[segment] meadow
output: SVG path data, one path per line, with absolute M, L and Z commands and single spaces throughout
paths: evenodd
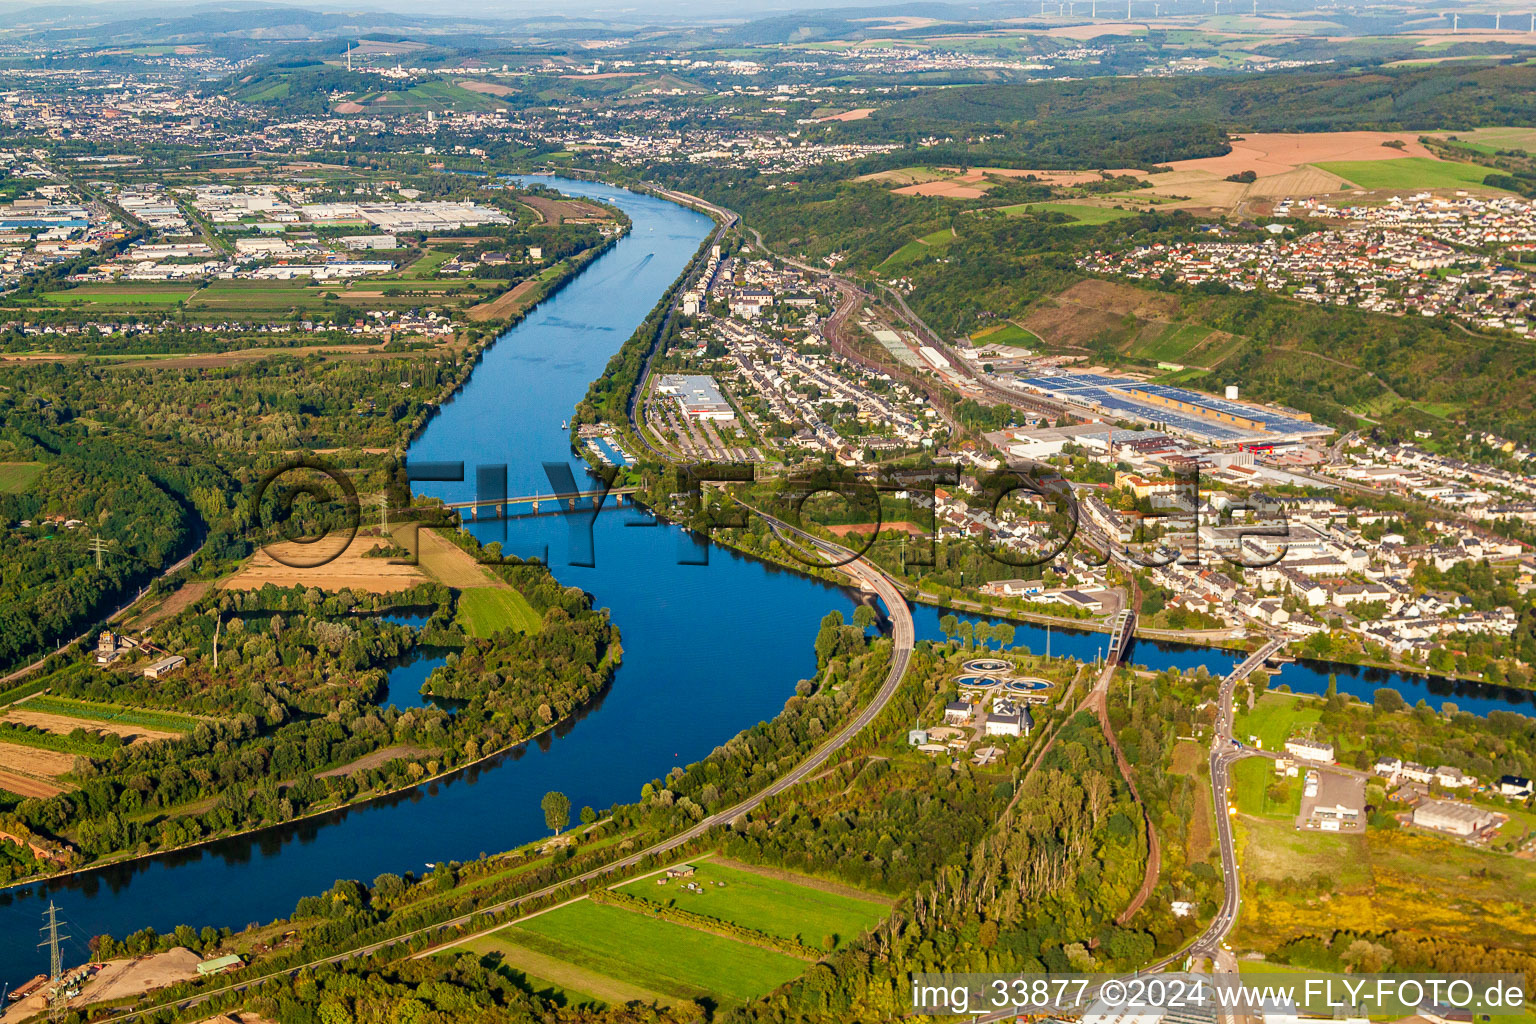
M 1032 332 L 1011 322 L 990 326 L 972 335 L 972 340 L 979 344 L 998 344 L 1023 347 L 1043 346 L 1043 341 Z
M 1491 169 L 1477 165 L 1419 157 L 1406 157 L 1392 160 L 1328 162 L 1315 164 L 1321 169 L 1342 177 L 1363 189 L 1456 189 L 1481 185 Z
M 42 473 L 43 464 L 34 462 L 21 462 L 17 463 L 0 463 L 0 493 L 20 493 L 29 489 Z
M 937 254 L 953 242 L 956 237 L 951 228 L 944 228 L 907 243 L 887 257 L 875 270 L 892 269 L 907 265 L 926 256 Z
M 839 947 L 875 925 L 889 913 L 888 905 L 873 897 L 863 897 L 843 886 L 823 887 L 814 879 L 797 880 L 783 872 L 772 876 L 712 861 L 698 862 L 693 880 L 705 891 L 699 894 L 684 889 L 681 882 L 656 876 L 637 879 L 618 890 L 657 904 L 668 905 L 823 949 L 825 937 L 834 936 Z
M 1321 717 L 1322 708 L 1319 701 L 1287 693 L 1268 691 L 1256 700 L 1253 710 L 1240 710 L 1234 723 L 1234 736 L 1247 743 L 1249 736 L 1255 736 L 1264 750 L 1282 750 L 1287 739 L 1292 737 L 1298 730 L 1316 723 Z
M 522 633 L 537 632 L 541 626 L 541 619 L 523 595 L 514 589 L 497 587 L 477 587 L 460 592 L 456 620 L 467 636 L 475 638 L 487 638 L 502 630 L 510 628 Z
M 1032 213 L 1052 212 L 1064 214 L 1075 222 L 1087 225 L 1098 225 L 1135 215 L 1135 211 L 1065 202 L 1037 202 L 1000 207 L 999 211 L 1011 216 L 1027 212 Z
M 802 974 L 807 964 L 790 956 L 611 906 L 582 900 L 509 926 L 492 936 L 514 967 L 519 951 L 526 950 L 543 957 L 543 972 L 530 971 L 550 983 L 584 992 L 579 981 L 595 974 L 675 1000 L 712 997 L 733 1003 L 746 1002 Z M 564 964 L 580 973 L 567 974 L 558 969 Z
M 145 709 L 45 695 L 39 695 L 27 701 L 24 708 L 29 712 L 38 712 L 94 721 L 110 722 L 168 732 L 189 732 L 199 724 L 199 719 L 171 712 Z

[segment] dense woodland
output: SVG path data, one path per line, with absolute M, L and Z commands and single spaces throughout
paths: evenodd
M 69 844 L 71 864 L 83 864 L 123 851 L 150 852 L 288 820 L 364 796 L 398 789 L 519 743 L 565 718 L 601 693 L 621 655 L 615 626 L 579 589 L 560 587 L 543 567 L 514 563 L 497 568 L 541 617 L 540 628 L 528 634 L 506 630 L 486 640 L 467 640 L 452 627 L 454 592 L 433 583 L 387 597 L 268 587 L 253 592 L 214 592 L 156 631 L 159 645 L 189 655 L 189 668 L 157 682 L 76 665 L 27 683 L 27 693 L 46 686 L 52 695 L 202 715 L 182 737 L 140 745 L 103 747 L 105 741 L 82 735 L 71 744 L 80 788 L 54 797 L 22 800 L 0 817 L 0 825 Z M 427 684 L 450 703 L 403 710 L 376 704 L 385 677 L 379 666 L 416 645 L 414 630 L 378 617 L 393 608 L 437 611 L 426 625 L 435 641 L 462 645 Z M 37 867 L 13 845 L 0 843 L 0 881 L 23 875 Z M 348 765 L 387 747 L 393 755 L 353 768 Z M 216 618 L 220 623 L 219 670 L 211 668 Z

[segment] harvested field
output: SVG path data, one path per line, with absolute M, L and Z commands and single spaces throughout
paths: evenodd
M 473 80 L 459 80 L 455 84 L 459 87 L 469 91 L 481 94 L 502 97 L 514 95 L 519 91 L 509 86 L 496 83 Z
M 872 173 L 856 177 L 854 181 L 887 181 L 903 185 L 907 185 L 944 179 L 945 175 L 932 169 L 920 167 L 913 167 Z
M 441 583 L 457 589 L 464 589 L 496 586 L 498 581 L 492 578 L 473 556 L 444 537 L 438 530 L 418 529 L 416 533 L 419 568 Z M 403 547 L 410 548 L 411 544 L 400 541 Z
M 205 581 L 192 581 L 184 584 L 158 605 L 134 620 L 135 627 L 141 629 L 146 628 L 177 614 L 194 603 L 210 589 L 212 584 Z
M 0 790 L 4 790 L 26 798 L 47 798 L 63 792 L 62 788 L 35 778 L 6 771 L 0 769 Z
M 1241 201 L 1250 186 L 1240 182 L 1229 182 L 1215 176 L 1197 172 L 1176 172 L 1154 175 L 1147 180 L 1152 183 L 1149 192 L 1155 195 L 1182 200 L 1184 205 L 1229 209 Z M 1180 208 L 1176 205 L 1170 208 Z
M 1245 198 L 1276 198 L 1288 196 L 1316 196 L 1345 190 L 1350 186 L 1343 178 L 1316 167 L 1305 167 L 1291 171 L 1258 179 L 1248 187 Z
M 875 108 L 865 108 L 856 108 L 822 118 L 819 120 L 826 121 L 852 121 L 866 119 L 869 115 L 873 113 Z
M 470 320 L 479 321 L 509 318 L 533 301 L 529 296 L 535 291 L 539 283 L 537 278 L 531 278 L 518 284 L 493 300 L 475 305 L 467 310 Z
M 178 737 L 180 733 L 152 729 L 134 724 L 105 720 L 78 718 L 46 712 L 28 710 L 24 703 L 10 706 L 0 717 L 4 720 L 15 724 L 32 726 L 57 735 L 67 735 L 77 728 L 117 734 L 130 743 L 145 743 Z
M 557 200 L 539 196 L 521 196 L 519 202 L 533 209 L 548 223 L 557 225 L 566 220 L 581 221 L 608 220 L 608 215 L 600 206 L 580 200 L 563 199 Z
M 411 757 L 430 752 L 425 748 L 408 745 L 393 745 L 373 752 L 348 763 L 316 774 L 316 779 L 335 776 L 345 776 L 360 771 L 365 771 L 380 767 L 396 758 Z
M 850 534 L 867 535 L 878 530 L 882 533 L 906 532 L 913 536 L 925 536 L 929 531 L 918 525 L 904 520 L 891 522 L 835 525 L 826 528 L 835 535 L 843 538 Z
M 280 563 L 264 551 L 258 551 L 232 576 L 220 582 L 220 588 L 235 590 L 256 590 L 270 582 L 277 587 L 312 586 L 328 591 L 350 589 L 372 593 L 389 593 L 407 589 L 426 580 L 425 574 L 416 566 L 397 564 L 386 558 L 367 558 L 364 554 L 383 543 L 380 537 L 358 535 L 338 557 L 324 565 L 312 568 L 294 567 Z M 287 558 L 290 553 L 294 560 L 313 560 L 314 554 L 310 551 L 318 545 L 276 544 L 272 548 Z
M 974 185 L 948 180 L 939 180 L 901 187 L 893 190 L 896 194 L 965 199 L 981 198 L 986 193 L 988 185 Z
M 70 1001 L 70 1006 L 78 1006 L 130 997 L 198 977 L 196 968 L 201 959 L 197 954 L 183 947 L 177 947 L 170 950 L 140 958 L 108 961 L 102 969 L 85 985 L 76 999 Z
M 1414 156 L 1431 157 L 1430 151 L 1417 141 L 1417 132 L 1399 132 L 1352 131 L 1347 132 L 1293 133 L 1255 133 L 1233 139 L 1231 152 L 1223 156 L 1172 161 L 1168 164 L 1176 171 L 1203 171 L 1220 177 L 1251 170 L 1261 177 L 1282 174 L 1310 164 L 1326 161 L 1388 160 Z M 1394 140 L 1403 143 L 1403 148 L 1387 147 L 1385 143 Z
M 50 781 L 73 770 L 75 756 L 67 753 L 37 748 L 6 742 L 0 742 L 0 768 Z

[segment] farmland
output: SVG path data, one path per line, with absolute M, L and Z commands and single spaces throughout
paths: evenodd
M 180 730 L 168 731 L 157 730 L 126 722 L 77 717 L 71 714 L 50 713 L 34 707 L 31 701 L 9 707 L 0 720 L 17 725 L 28 726 L 60 736 L 66 736 L 80 728 L 117 734 L 130 743 L 142 743 L 171 738 L 180 734 Z
M 709 860 L 697 864 L 694 879 L 703 890 L 702 894 L 683 889 L 679 882 L 647 877 L 623 886 L 620 891 L 655 903 L 666 904 L 769 934 L 796 940 L 805 945 L 823 947 L 825 937 L 832 935 L 841 946 L 881 921 L 889 910 L 886 904 L 841 886 L 816 889 L 815 879 L 796 880 L 786 873 L 769 874 Z
M 974 343 L 981 344 L 996 344 L 1027 347 L 1044 344 L 1040 338 L 1030 331 L 1011 322 L 988 327 L 971 336 Z
M 24 711 L 62 716 L 115 725 L 136 726 L 157 732 L 172 734 L 190 731 L 199 724 L 199 719 L 172 712 L 138 708 L 45 695 L 41 695 L 26 701 Z
M 75 758 L 69 754 L 0 741 L 0 773 L 7 775 L 22 775 L 53 786 L 59 777 L 67 774 L 73 770 Z
M 1324 162 L 1316 165 L 1322 169 L 1341 177 L 1364 189 L 1455 189 L 1482 186 L 1489 169 L 1478 165 L 1420 157 L 1409 157 L 1397 160 Z
M 1041 202 L 1012 205 L 998 208 L 1002 212 L 1009 215 L 1016 215 L 1024 213 L 1056 213 L 1064 215 L 1075 222 L 1087 225 L 1098 225 L 1134 215 L 1134 211 L 1105 206 L 1100 206 L 1063 202 Z
M 467 636 L 474 638 L 487 638 L 502 630 L 510 628 L 522 633 L 531 633 L 539 630 L 541 622 L 537 614 L 522 594 L 509 587 L 494 587 L 487 586 L 464 590 L 460 595 L 456 620 Z
M 612 906 L 582 900 L 519 922 L 498 932 L 477 948 L 502 952 L 508 966 L 518 967 L 521 954 L 534 953 L 539 968 L 528 972 L 558 986 L 582 992 L 580 981 L 596 975 L 641 988 L 668 1001 L 714 997 L 733 1004 L 746 1002 L 801 974 L 807 964 L 790 956 Z M 557 970 L 561 964 L 575 969 L 569 974 Z
M 0 791 L 8 792 L 24 798 L 44 798 L 54 796 L 63 791 L 62 787 L 31 776 L 0 769 Z

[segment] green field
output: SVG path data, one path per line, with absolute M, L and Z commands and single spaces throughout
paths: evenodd
M 410 279 L 420 279 L 432 277 L 440 267 L 451 259 L 453 254 L 443 250 L 434 249 L 427 252 L 418 260 L 403 270 L 390 275 L 385 275 L 385 279 L 395 278 Z
M 612 906 L 582 900 L 502 929 L 492 937 L 508 946 L 523 948 L 548 959 L 541 978 L 566 988 L 568 978 L 548 976 L 557 972 L 553 964 L 565 964 L 581 972 L 605 976 L 674 999 L 714 998 L 739 1005 L 757 997 L 802 974 L 808 965 L 793 957 Z
M 54 714 L 87 720 L 115 722 L 168 732 L 189 732 L 199 724 L 199 719 L 171 712 L 144 709 L 44 695 L 29 699 L 24 706 L 26 710 Z
M 197 289 L 189 284 L 159 285 L 137 282 L 126 282 L 122 284 L 93 284 L 47 293 L 43 300 L 52 305 L 68 305 L 77 304 L 94 307 L 149 305 L 171 305 L 189 299 Z
M 504 629 L 510 628 L 522 633 L 537 632 L 541 626 L 541 619 L 522 594 L 511 588 L 478 587 L 460 592 L 456 621 L 468 637 L 487 638 Z
M 1302 788 L 1300 778 L 1285 778 L 1275 774 L 1273 761 L 1267 758 L 1250 758 L 1237 762 L 1232 769 L 1232 788 L 1234 802 L 1240 812 L 1279 821 L 1293 821 L 1299 811 Z M 1277 782 L 1285 783 L 1287 795 L 1284 800 L 1271 799 L 1268 789 Z
M 1011 322 L 1006 322 L 1000 325 L 996 325 L 986 328 L 971 337 L 973 341 L 980 344 L 998 344 L 1025 347 L 1043 346 L 1043 341 L 1032 332 Z
M 1420 157 L 1373 161 L 1352 161 L 1320 163 L 1315 166 L 1346 179 L 1363 189 L 1463 188 L 1469 186 L 1482 186 L 1484 178 L 1492 170 L 1478 165 Z
M 1134 211 L 1064 202 L 1037 202 L 1001 207 L 1000 211 L 1008 215 L 1017 215 L 1026 212 L 1055 212 L 1064 214 L 1074 221 L 1089 225 L 1098 225 L 1134 215 Z
M 1247 743 L 1250 736 L 1257 737 L 1264 750 L 1282 751 L 1285 741 L 1293 736 L 1299 729 L 1317 722 L 1322 712 L 1321 702 L 1290 694 L 1269 691 L 1259 698 L 1252 710 L 1240 710 L 1234 723 L 1234 737 Z
M 463 110 L 487 110 L 506 103 L 504 99 L 470 91 L 447 81 L 435 80 L 418 83 L 406 91 L 385 91 L 364 104 L 381 112 L 390 111 L 417 111 L 450 109 Z
M 662 905 L 670 904 L 691 912 L 734 923 L 764 933 L 797 940 L 805 945 L 822 948 L 826 936 L 835 936 L 839 947 L 875 925 L 887 915 L 890 907 L 874 899 L 862 899 L 847 893 L 817 889 L 814 879 L 802 884 L 705 861 L 697 864 L 694 880 L 705 890 L 701 894 L 684 890 L 679 881 L 658 881 L 662 876 L 642 878 L 622 887 L 620 891 Z
M 15 463 L 0 463 L 0 493 L 20 493 L 28 490 L 43 472 L 43 464 L 34 462 L 19 462 Z
M 1148 330 L 1143 337 L 1138 337 L 1132 344 L 1128 354 L 1138 358 L 1162 362 L 1182 363 L 1188 353 L 1206 340 L 1213 331 L 1205 325 L 1186 323 L 1174 325 L 1155 325 L 1157 330 Z
M 934 255 L 941 252 L 949 245 L 954 242 L 956 237 L 951 229 L 944 228 L 907 243 L 888 257 L 877 269 L 901 267 L 930 255 Z

